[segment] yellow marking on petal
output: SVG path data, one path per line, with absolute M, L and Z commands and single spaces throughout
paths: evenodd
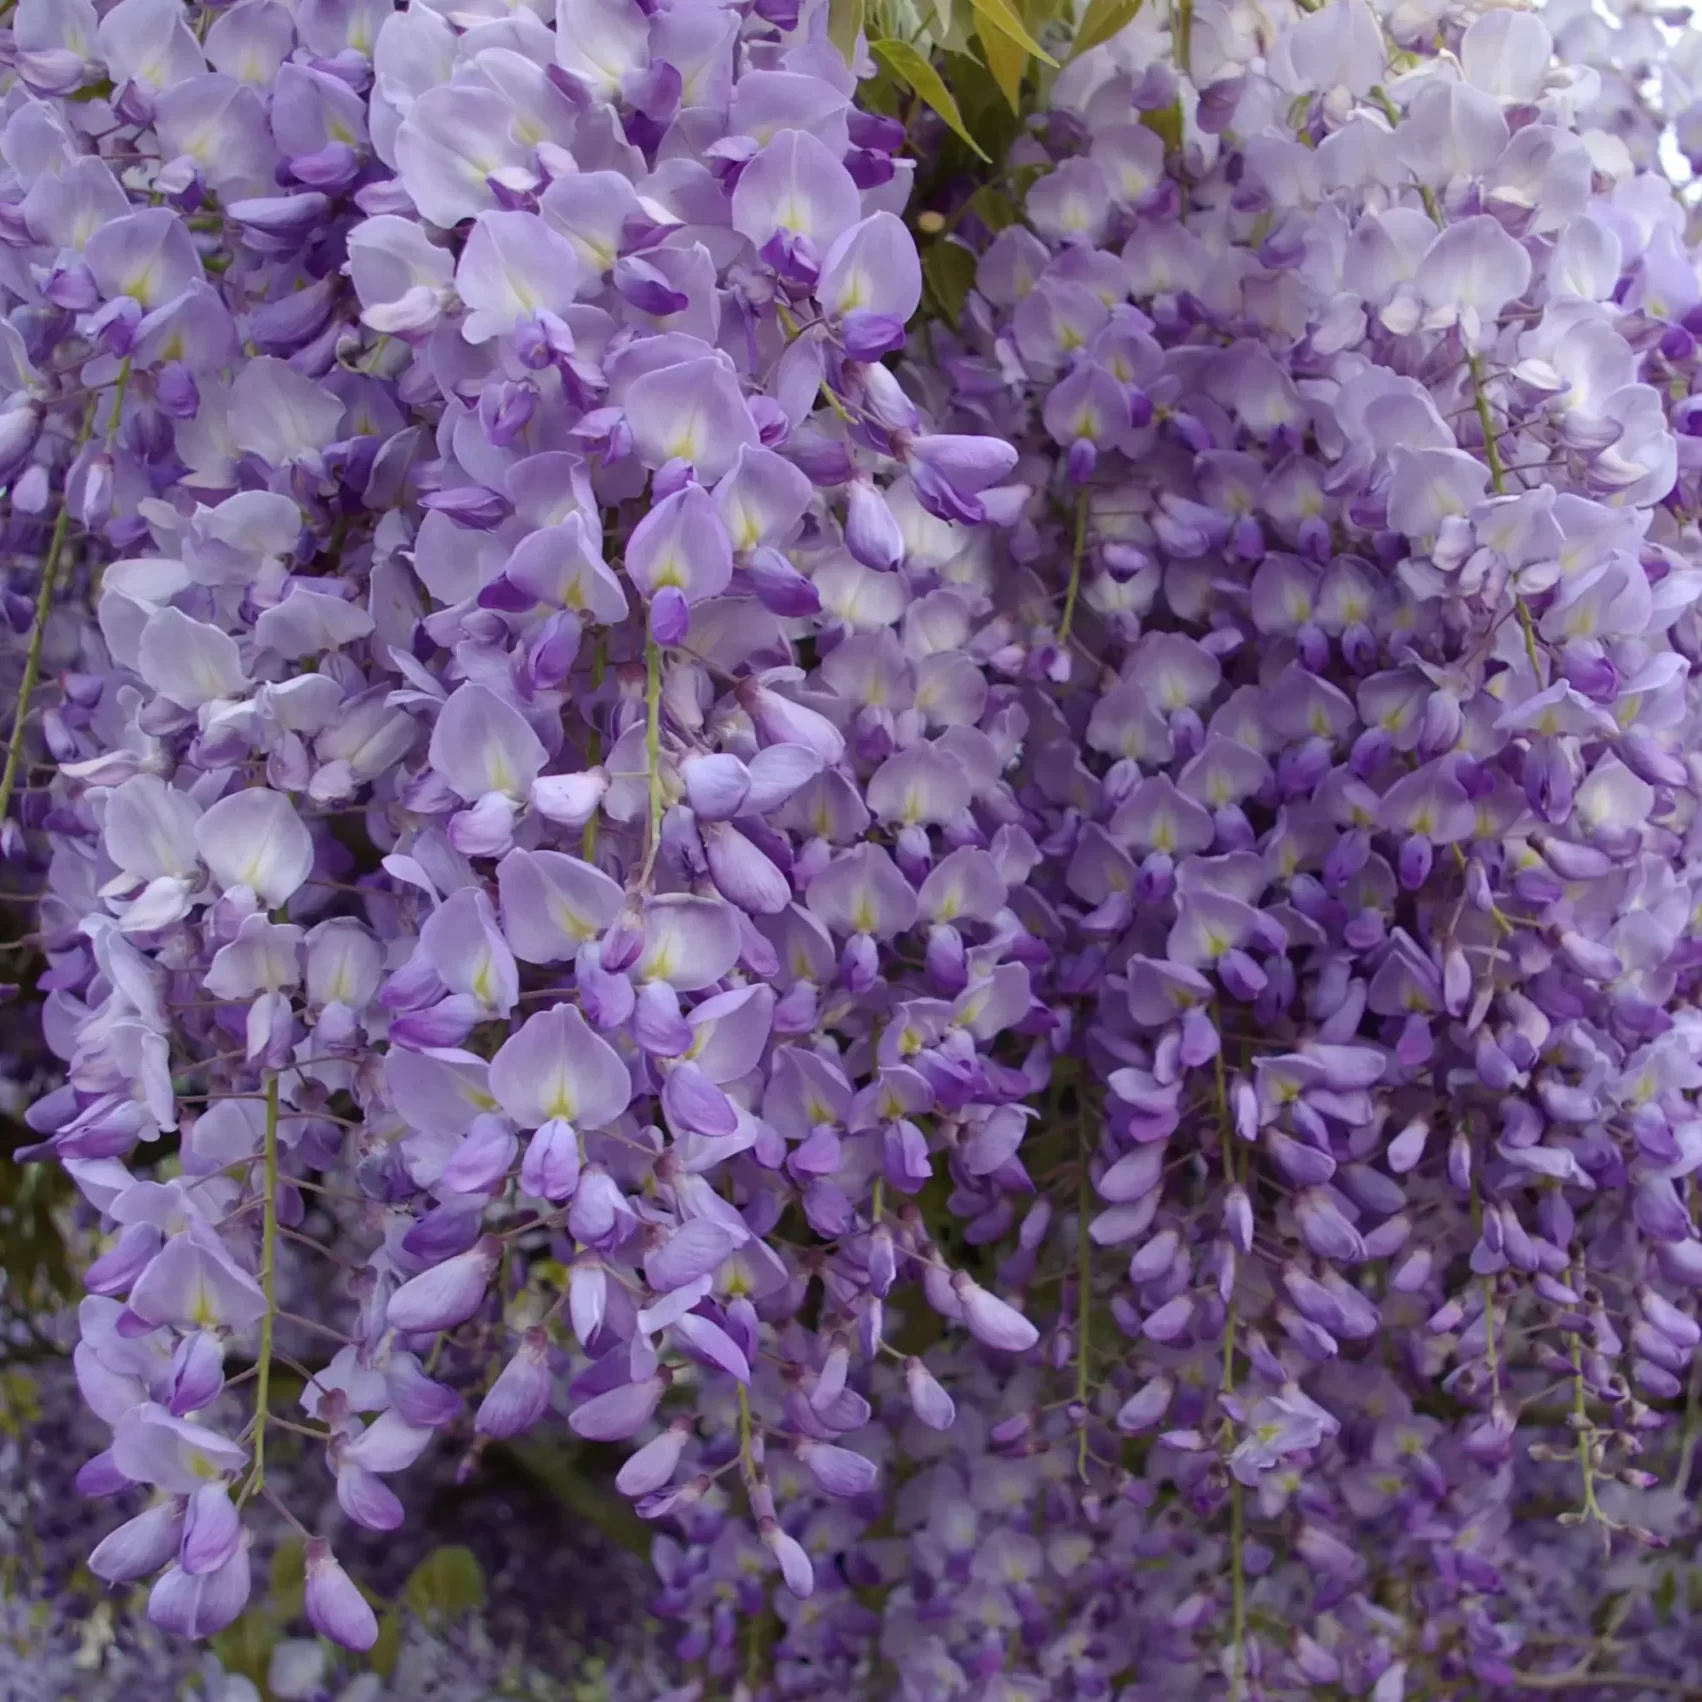
M 547 902 L 552 918 L 563 931 L 576 941 L 583 942 L 595 936 L 597 930 L 565 901 L 553 895 Z

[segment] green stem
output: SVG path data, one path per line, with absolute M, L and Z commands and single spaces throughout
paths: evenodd
M 1245 1515 L 1243 1487 L 1239 1479 L 1231 1478 L 1230 1489 L 1231 1536 L 1232 1638 L 1229 1702 L 1244 1702 L 1246 1622 L 1245 1577 Z M 1233 1187 L 1236 1181 L 1234 1118 L 1229 1105 L 1226 1067 L 1221 1044 L 1215 1062 L 1215 1088 L 1226 1186 Z M 1222 1344 L 1222 1366 L 1221 1395 L 1228 1395 L 1234 1389 L 1237 1324 L 1233 1288 L 1226 1302 Z M 1214 1021 L 1221 1015 L 1214 1009 Z
M 1481 356 L 1475 353 L 1469 357 L 1468 366 L 1472 382 L 1474 404 L 1484 438 L 1485 456 L 1490 471 L 1492 487 L 1497 494 L 1506 494 L 1506 479 L 1489 403 L 1485 392 Z
M 269 1390 L 275 1320 L 275 1274 L 276 1270 L 279 1096 L 277 1075 L 272 1073 L 267 1079 L 264 1142 L 263 1147 L 264 1195 L 260 1281 L 267 1306 L 262 1318 L 256 1371 L 253 1467 L 240 1497 L 243 1502 L 264 1486 L 266 1433 L 269 1420 Z
M 1069 641 L 1079 595 L 1085 547 L 1088 507 L 1088 491 L 1084 488 L 1078 492 L 1075 515 L 1074 538 L 1071 571 L 1059 632 L 1060 645 L 1066 645 Z
M 1497 495 L 1505 494 L 1507 488 L 1504 464 L 1501 455 L 1490 405 L 1485 391 L 1481 356 L 1474 352 L 1468 359 L 1474 406 L 1479 420 L 1493 489 Z M 1537 638 L 1529 608 L 1523 596 L 1514 592 L 1515 613 L 1520 624 L 1527 656 L 1540 687 L 1542 677 Z
M 112 410 L 108 422 L 104 440 L 104 447 L 109 454 L 114 444 L 132 371 L 132 358 L 127 356 L 122 361 L 114 388 Z
M 1493 1278 L 1487 1275 L 1481 1278 L 1481 1289 L 1483 1297 L 1486 1337 L 1485 1358 L 1491 1381 L 1492 1398 L 1499 1399 L 1501 1393 L 1499 1359 L 1495 1327 L 1495 1299 Z M 1474 1167 L 1471 1184 L 1470 1205 L 1474 1234 L 1481 1234 L 1482 1220 L 1482 1206 Z
M 594 694 L 604 682 L 607 654 L 606 639 L 600 634 L 594 643 L 591 665 L 591 685 Z M 582 832 L 582 857 L 586 862 L 594 863 L 598 839 L 600 811 L 593 811 Z M 588 731 L 587 750 L 590 765 L 595 766 L 602 758 L 600 731 L 593 724 Z
M 756 1470 L 752 1447 L 752 1418 L 747 1387 L 741 1383 L 738 1388 L 739 1441 L 741 1466 L 747 1477 Z
M 650 768 L 650 835 L 655 838 L 662 828 L 662 647 L 652 638 L 645 638 L 643 645 L 643 666 L 645 670 L 645 729 L 643 733 L 643 750 Z
M 747 1626 L 744 1676 L 746 1688 L 754 1695 L 761 1686 L 765 1659 L 769 1616 L 771 1611 L 765 1589 L 763 1607 L 750 1618 Z
M 39 676 L 46 626 L 70 523 L 70 510 L 63 496 L 42 569 L 30 642 L 27 650 L 3 772 L 0 776 L 0 825 L 6 818 L 21 763 L 27 718 Z M 73 450 L 73 461 L 90 439 L 99 397 L 91 398 Z
M 664 803 L 661 764 L 660 734 L 661 726 L 662 652 L 654 637 L 646 634 L 646 693 L 647 715 L 645 744 L 647 768 L 649 811 L 649 835 L 645 870 L 646 878 L 654 864 L 659 848 Z
M 1580 1667 L 1559 1673 L 1517 1673 L 1504 1682 L 1513 1688 L 1535 1691 L 1563 1691 L 1570 1688 L 1615 1688 L 1638 1689 L 1691 1697 L 1695 1695 L 1692 1681 L 1627 1672 L 1597 1672 L 1586 1663 Z
M 1577 1449 L 1582 1483 L 1584 1515 L 1589 1521 L 1606 1524 L 1596 1499 L 1591 1427 L 1588 1420 L 1587 1394 L 1583 1371 L 1581 1337 L 1571 1332 L 1567 1338 L 1573 1373 L 1573 1395 L 1572 1414 L 1577 1436 Z M 1574 1280 L 1574 1273 L 1569 1269 L 1567 1275 L 1569 1283 Z
M 1078 1233 L 1076 1374 L 1075 1383 L 1076 1400 L 1083 1410 L 1078 1438 L 1078 1475 L 1084 1483 L 1088 1480 L 1088 1440 L 1087 1415 L 1091 1342 L 1092 1244 L 1089 1228 L 1092 1202 L 1085 1110 L 1078 1120 L 1079 1187 L 1078 1192 Z
M 1229 1104 L 1226 1066 L 1221 1042 L 1215 1060 L 1215 1091 L 1226 1186 L 1233 1187 L 1236 1181 L 1235 1144 L 1237 1137 Z M 1236 1331 L 1236 1320 L 1232 1291 L 1226 1304 L 1223 1343 L 1222 1391 L 1227 1394 L 1233 1390 Z M 1214 1005 L 1213 1018 L 1222 1033 L 1221 1010 Z
M 1536 634 L 1528 606 L 1522 595 L 1515 594 L 1515 609 L 1522 631 L 1526 652 L 1539 685 L 1542 677 Z
M 1491 408 L 1485 390 L 1481 356 L 1473 352 L 1468 357 L 1468 369 L 1472 388 L 1473 404 L 1479 420 L 1484 443 L 1485 458 L 1490 472 L 1492 488 L 1497 495 L 1506 493 L 1506 468 L 1501 456 Z M 1536 635 L 1528 607 L 1523 597 L 1515 592 L 1514 605 L 1523 635 L 1526 652 L 1539 686 L 1543 680 Z M 1426 212 L 1440 229 L 1445 223 L 1445 215 L 1433 189 L 1427 185 L 1420 185 L 1420 193 Z M 1384 90 L 1379 87 L 1371 90 L 1372 98 L 1378 102 L 1393 127 L 1401 121 L 1398 109 Z
M 1238 1479 L 1231 1479 L 1231 1549 L 1232 1639 L 1229 1702 L 1242 1702 L 1244 1695 L 1244 1652 L 1246 1632 L 1246 1600 L 1244 1554 L 1245 1536 L 1245 1517 L 1243 1487 Z

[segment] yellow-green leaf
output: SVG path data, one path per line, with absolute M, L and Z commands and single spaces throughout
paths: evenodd
M 305 1544 L 299 1536 L 289 1535 L 281 1539 L 274 1551 L 269 1570 L 269 1588 L 274 1595 L 283 1595 L 303 1587 L 305 1582 Z
M 1057 62 L 1033 39 L 1010 0 L 970 0 L 979 20 L 996 32 L 1001 33 L 1049 66 L 1055 66 Z
M 990 185 L 984 185 L 969 198 L 967 209 L 995 234 L 1020 221 L 1020 213 L 1007 195 Z
M 850 65 L 855 54 L 857 38 L 864 28 L 866 14 L 865 0 L 830 0 L 828 33 L 831 41 Z
M 952 128 L 982 160 L 992 163 L 965 126 L 956 102 L 932 64 L 912 44 L 896 39 L 887 39 L 872 43 L 872 52 L 891 72 L 905 83 Z
M 1021 112 L 1021 88 L 1028 59 L 1027 51 L 1009 37 L 979 21 L 977 35 L 989 70 L 1013 112 Z
M 1166 107 L 1142 113 L 1140 122 L 1159 136 L 1164 141 L 1167 151 L 1174 152 L 1182 146 L 1183 124 L 1180 102 L 1176 102 Z
M 482 1570 L 476 1556 L 464 1546 L 448 1545 L 432 1550 L 415 1568 L 404 1585 L 403 1596 L 410 1609 L 423 1620 L 434 1616 L 454 1617 L 480 1609 L 485 1605 L 486 1593 Z
M 506 1445 L 505 1453 L 560 1500 L 575 1517 L 593 1526 L 612 1542 L 648 1558 L 652 1541 L 651 1527 L 637 1517 L 630 1502 L 606 1483 L 606 1475 L 587 1462 L 580 1444 L 570 1441 L 533 1439 L 517 1439 Z
M 271 1564 L 268 1603 L 272 1612 L 282 1624 L 300 1616 L 303 1609 L 305 1589 L 305 1546 L 300 1538 L 292 1536 L 284 1539 L 276 1550 Z
M 1076 57 L 1109 40 L 1131 23 L 1141 10 L 1143 0 L 1091 0 L 1071 47 L 1071 58 Z
M 402 1618 L 398 1609 L 392 1608 L 383 1614 L 379 1621 L 379 1632 L 377 1640 L 367 1655 L 369 1667 L 382 1678 L 389 1680 L 400 1654 L 402 1637 Z
M 265 1685 L 272 1651 L 279 1639 L 278 1626 L 268 1613 L 257 1607 L 251 1607 L 234 1622 L 210 1639 L 213 1650 L 225 1670 L 245 1676 L 258 1687 Z
M 922 260 L 923 275 L 929 290 L 944 316 L 955 328 L 976 275 L 977 261 L 973 252 L 960 244 L 949 240 L 939 240 L 928 246 Z

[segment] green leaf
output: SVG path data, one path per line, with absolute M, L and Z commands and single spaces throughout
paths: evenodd
M 272 1557 L 269 1572 L 269 1589 L 274 1595 L 285 1595 L 305 1585 L 305 1544 L 301 1538 L 292 1534 L 281 1539 Z
M 857 39 L 864 27 L 866 15 L 865 0 L 830 0 L 828 37 L 849 65 L 855 56 Z
M 992 163 L 964 125 L 957 103 L 934 67 L 916 48 L 905 41 L 886 39 L 872 43 L 872 51 L 887 68 L 910 87 L 916 95 L 941 116 L 956 134 L 985 162 Z
M 573 1514 L 589 1523 L 611 1541 L 648 1558 L 651 1543 L 651 1527 L 638 1518 L 628 1500 L 605 1487 L 608 1474 L 597 1469 L 594 1458 L 586 1458 L 583 1447 L 535 1440 L 518 1440 L 507 1445 L 506 1453 L 522 1468 L 558 1498 Z
M 982 150 L 1001 162 L 1024 131 L 1023 119 L 1013 111 L 981 56 L 966 51 L 941 60 L 936 53 L 935 62 L 957 102 L 965 126 Z M 978 182 L 990 175 L 979 169 L 970 149 L 954 137 L 943 138 L 938 157 L 927 162 L 939 185 L 968 176 Z
M 1013 112 L 1020 113 L 1022 83 L 1029 55 L 1021 45 L 980 21 L 976 32 L 989 70 Z
M 1669 1623 L 1677 1600 L 1678 1579 L 1676 1570 L 1668 1570 L 1662 1577 L 1652 1596 L 1652 1603 L 1662 1624 Z
M 1178 151 L 1182 145 L 1183 123 L 1180 102 L 1176 102 L 1166 107 L 1143 113 L 1139 121 L 1163 139 L 1167 152 Z
M 486 1599 L 485 1583 L 479 1562 L 470 1549 L 459 1545 L 446 1545 L 433 1550 L 416 1566 L 404 1585 L 403 1600 L 419 1618 L 455 1617 L 482 1609 Z
M 1074 58 L 1108 41 L 1135 19 L 1141 9 L 1144 0 L 1091 0 L 1071 47 L 1070 57 Z
M 1017 43 L 1048 66 L 1056 66 L 1057 62 L 1033 39 L 1010 0 L 970 0 L 980 22 Z
M 298 1618 L 303 1609 L 305 1590 L 305 1546 L 301 1539 L 292 1535 L 282 1540 L 274 1554 L 270 1570 L 268 1603 L 272 1611 L 282 1623 Z
M 969 198 L 966 208 L 995 234 L 1019 222 L 1021 214 L 1008 196 L 994 186 L 985 184 Z
M 922 259 L 924 279 L 943 315 L 955 328 L 975 279 L 977 263 L 975 254 L 960 244 L 946 240 L 931 244 Z
M 399 1609 L 391 1608 L 380 1617 L 377 1640 L 366 1656 L 371 1670 L 387 1681 L 391 1677 L 400 1654 L 402 1635 L 402 1619 Z
M 258 1608 L 251 1607 L 233 1623 L 210 1640 L 213 1651 L 226 1671 L 241 1674 L 264 1691 L 272 1651 L 279 1639 L 279 1630 L 271 1615 Z

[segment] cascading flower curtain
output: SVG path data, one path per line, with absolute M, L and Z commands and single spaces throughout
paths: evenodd
M 5 959 L 39 1023 L 22 1162 L 61 1167 L 96 1244 L 77 1311 L 76 1384 L 111 1436 L 76 1480 L 112 1508 L 88 1567 L 169 1633 L 214 1638 L 256 1610 L 281 1535 L 301 1546 L 294 1622 L 340 1650 L 322 1672 L 355 1682 L 382 1630 L 349 1544 L 402 1524 L 407 1474 L 545 1434 L 589 1444 L 648 1546 L 662 1644 L 609 1695 L 984 1702 L 1692 1695 L 1702 1659 L 1693 1595 L 1702 1290 L 1697 703 L 1702 296 L 1688 155 L 1702 153 L 1702 38 L 1663 11 L 1465 4 L 721 0 L 15 0 L 0 38 L 0 474 L 6 489 L 6 881 L 33 916 Z

